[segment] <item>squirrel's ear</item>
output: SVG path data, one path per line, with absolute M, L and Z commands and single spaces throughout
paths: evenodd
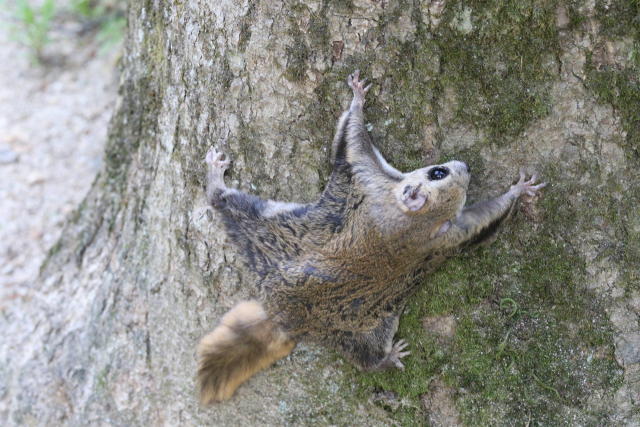
M 416 186 L 408 185 L 404 187 L 402 194 L 401 199 L 404 205 L 411 211 L 416 211 L 420 209 L 425 203 L 428 199 L 428 194 L 421 190 L 421 183 Z

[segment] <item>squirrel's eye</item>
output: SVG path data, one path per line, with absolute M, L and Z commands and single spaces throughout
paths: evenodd
M 449 172 L 450 171 L 446 168 L 442 167 L 438 167 L 433 169 L 429 172 L 429 177 L 431 181 L 439 180 L 443 179 L 448 176 Z

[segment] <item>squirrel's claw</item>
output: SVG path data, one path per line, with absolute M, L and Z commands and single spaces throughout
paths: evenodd
M 534 185 L 536 180 L 538 177 L 538 173 L 534 171 L 534 173 L 529 181 L 525 181 L 526 176 L 524 170 L 520 169 L 520 180 L 514 185 L 512 185 L 510 190 L 515 193 L 516 197 L 518 197 L 523 194 L 526 194 L 530 196 L 534 196 L 539 194 L 539 190 L 545 187 L 548 183 L 541 183 L 537 185 Z
M 205 159 L 206 163 L 210 165 L 213 171 L 214 170 L 220 171 L 224 172 L 230 164 L 230 159 L 222 160 L 223 152 L 217 152 L 215 148 L 212 148 L 207 154 Z
M 392 349 L 388 356 L 388 360 L 393 363 L 395 367 L 403 371 L 406 370 L 400 359 L 411 354 L 411 351 L 402 352 L 402 350 L 406 348 L 409 344 L 403 339 L 397 342 L 393 345 Z
M 359 98 L 363 101 L 366 94 L 370 89 L 372 85 L 364 86 L 368 78 L 364 78 L 363 80 L 359 80 L 360 71 L 357 70 L 353 74 L 348 75 L 348 84 L 352 89 L 354 93 L 354 98 Z

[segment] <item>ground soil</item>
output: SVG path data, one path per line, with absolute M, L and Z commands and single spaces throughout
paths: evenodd
M 66 221 L 83 199 L 101 166 L 108 125 L 116 98 L 117 86 L 117 64 L 121 46 L 113 46 L 105 52 L 92 34 L 80 35 L 83 28 L 80 22 L 69 20 L 65 22 L 54 22 L 51 43 L 45 48 L 43 61 L 39 64 L 32 64 L 29 47 L 13 40 L 15 33 L 8 25 L 0 25 L 0 112 L 0 300 L 2 305 L 15 298 L 26 296 L 48 251 L 59 237 Z M 12 22 L 11 14 L 4 10 L 0 16 L 0 20 L 5 24 Z

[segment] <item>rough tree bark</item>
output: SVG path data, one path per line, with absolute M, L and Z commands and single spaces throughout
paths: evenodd
M 4 312 L 0 393 L 0 425 L 317 425 L 466 424 L 515 425 L 528 412 L 552 423 L 622 425 L 639 420 L 637 411 L 640 346 L 638 276 L 635 269 L 640 218 L 630 202 L 638 196 L 638 123 L 628 111 L 638 99 L 604 92 L 603 76 L 638 85 L 632 51 L 638 57 L 638 36 L 631 25 L 607 31 L 604 5 L 545 2 L 497 2 L 332 0 L 317 1 L 229 0 L 172 2 L 131 0 L 119 95 L 102 171 L 42 269 L 31 298 Z M 420 362 L 444 359 L 432 351 L 403 373 L 364 376 L 326 350 L 303 343 L 287 358 L 243 385 L 231 402 L 200 409 L 194 385 L 197 343 L 227 309 L 254 292 L 243 279 L 243 269 L 204 198 L 205 153 L 213 145 L 231 155 L 230 185 L 261 196 L 288 201 L 310 201 L 319 195 L 330 173 L 329 146 L 337 118 L 351 97 L 344 80 L 356 67 L 373 80 L 372 99 L 365 109 L 375 142 L 392 163 L 405 170 L 455 156 L 471 162 L 474 173 L 470 200 L 486 198 L 507 187 L 520 166 L 541 170 L 552 184 L 539 207 L 527 206 L 498 247 L 464 257 L 454 268 L 491 272 L 489 290 L 465 300 L 477 284 L 444 271 L 426 286 L 444 300 L 451 291 L 435 286 L 440 283 L 467 288 L 444 309 L 427 302 L 411 306 L 418 316 L 448 316 L 462 325 L 450 338 L 424 342 L 414 337 L 415 354 L 441 346 L 452 362 L 430 373 L 439 379 L 420 377 Z M 511 351 L 542 351 L 550 362 L 519 362 L 519 375 L 510 375 L 498 361 L 486 365 L 492 378 L 505 378 L 499 385 L 478 384 L 484 372 L 456 367 L 456 355 L 468 355 L 465 338 L 473 330 L 495 331 L 477 338 L 491 355 L 506 332 L 497 302 L 516 293 L 543 314 L 538 323 L 521 323 Z M 530 409 L 516 385 L 501 395 L 495 409 L 480 409 L 472 403 L 525 376 L 530 369 L 562 393 L 563 401 L 529 383 L 535 400 Z M 523 348 L 539 328 L 556 340 Z M 399 331 L 411 342 L 412 326 L 406 323 Z M 405 394 L 393 381 L 410 383 Z M 531 255 L 545 262 L 526 264 Z M 486 267 L 495 258 L 500 268 Z M 492 319 L 479 327 L 477 318 Z M 485 353 L 474 350 L 477 361 Z

